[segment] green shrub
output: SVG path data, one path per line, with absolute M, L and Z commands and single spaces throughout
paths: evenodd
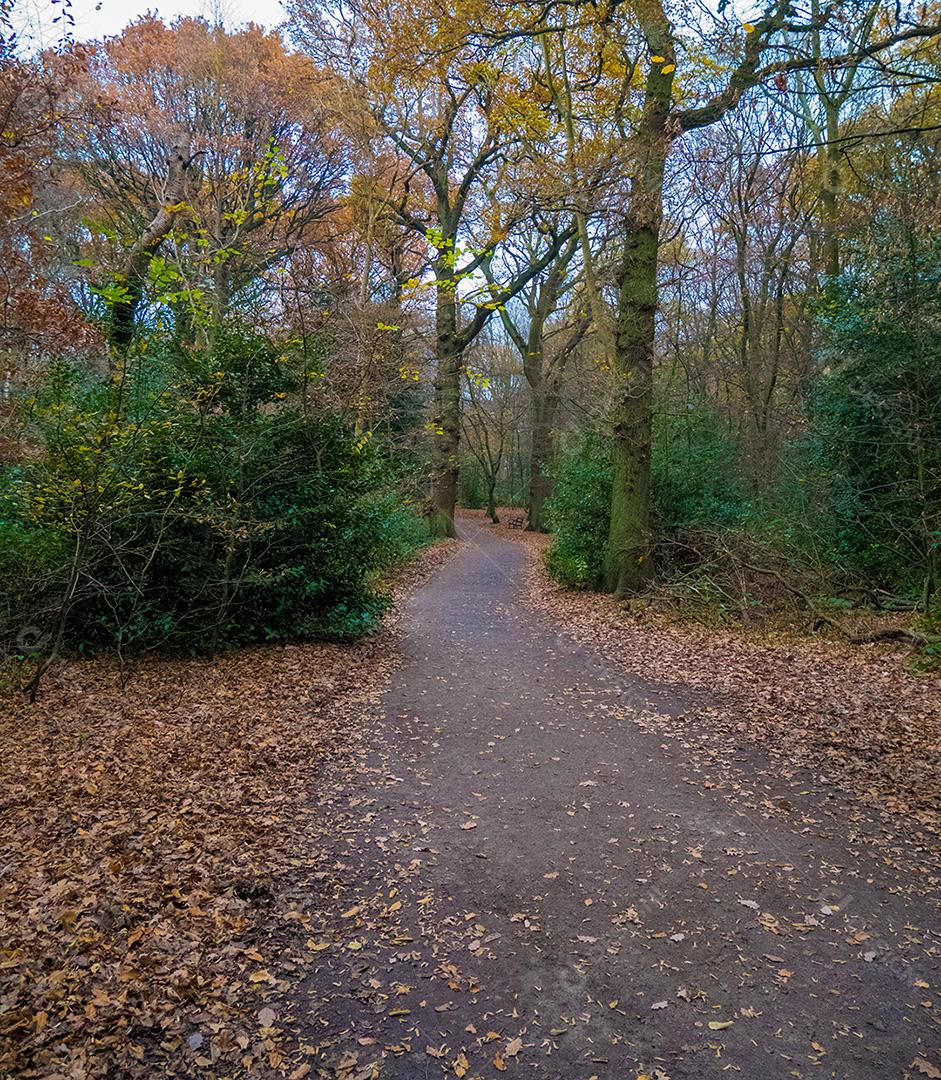
M 809 450 L 816 481 L 826 493 L 825 517 L 820 524 L 827 531 L 835 558 L 866 580 L 887 589 L 920 594 L 926 603 L 941 590 L 941 288 L 941 242 L 913 255 L 888 232 L 876 262 L 869 251 L 865 262 L 832 286 L 822 312 L 827 338 L 824 358 L 828 366 L 817 383 L 811 402 L 814 435 Z
M 6 588 L 1 610 L 8 644 L 28 624 L 55 636 L 61 620 L 65 643 L 73 648 L 166 646 L 196 652 L 242 642 L 353 636 L 373 628 L 387 601 L 373 586 L 377 573 L 422 541 L 422 524 L 398 499 L 396 468 L 368 433 L 357 435 L 321 401 L 325 375 L 290 348 L 235 327 L 228 330 L 210 352 L 153 346 L 112 376 L 99 376 L 65 365 L 55 365 L 24 413 L 34 452 L 3 476 L 0 563 Z
M 741 525 L 754 513 L 753 506 L 742 475 L 740 447 L 707 397 L 687 401 L 686 397 L 676 402 L 662 401 L 654 418 L 651 454 L 651 507 L 654 531 L 669 534 L 688 527 L 704 526 L 723 529 Z
M 559 456 L 553 494 L 546 507 L 549 526 L 556 535 L 547 554 L 547 564 L 551 573 L 565 584 L 591 588 L 600 576 L 608 532 L 612 477 L 611 444 L 598 435 L 585 433 L 576 438 Z
M 651 514 L 655 540 L 695 526 L 723 529 L 743 523 L 751 512 L 751 504 L 737 471 L 738 449 L 707 402 L 700 402 L 677 421 L 662 410 L 655 420 L 651 468 Z M 549 523 L 556 536 L 546 559 L 551 572 L 563 583 L 591 587 L 600 577 L 608 535 L 612 476 L 610 441 L 597 434 L 581 434 L 560 455 L 554 493 L 548 504 Z

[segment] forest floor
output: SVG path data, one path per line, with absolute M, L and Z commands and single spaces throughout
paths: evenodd
M 65 664 L 32 711 L 21 705 L 4 717 L 0 818 L 0 1076 L 256 1076 L 377 1080 L 514 1075 L 552 1080 L 677 1080 L 730 1074 L 751 1077 L 941 1077 L 941 851 L 938 844 L 941 701 L 937 679 L 906 675 L 900 652 L 813 644 L 763 643 L 694 628 L 640 622 L 604 598 L 558 590 L 537 559 L 541 541 L 464 517 L 463 542 L 431 549 L 414 567 L 397 616 L 374 640 L 357 645 L 248 650 L 224 661 L 141 665 L 123 688 L 107 664 Z

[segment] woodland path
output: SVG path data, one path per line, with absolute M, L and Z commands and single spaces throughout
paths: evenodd
M 902 859 L 885 857 L 875 837 L 850 834 L 848 798 L 808 777 L 779 781 L 753 749 L 736 755 L 738 793 L 712 773 L 709 760 L 643 722 L 652 713 L 681 715 L 692 703 L 640 681 L 577 645 L 518 602 L 527 551 L 477 525 L 463 524 L 459 553 L 411 598 L 404 613 L 403 659 L 378 712 L 366 756 L 347 777 L 325 792 L 318 812 L 331 815 L 332 840 L 314 880 L 332 914 L 311 930 L 317 943 L 297 1013 L 332 1064 L 324 1076 L 357 1077 L 374 1061 L 383 1080 L 515 1076 L 551 1080 L 720 1077 L 915 1077 L 941 1075 L 941 949 L 937 899 Z M 789 810 L 784 816 L 762 812 L 770 799 Z

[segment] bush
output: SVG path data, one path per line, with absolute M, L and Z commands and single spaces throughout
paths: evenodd
M 737 447 L 705 401 L 688 410 L 679 421 L 661 411 L 655 420 L 651 470 L 652 492 L 652 525 L 656 537 L 671 537 L 690 527 L 728 528 L 746 521 L 752 508 L 737 470 Z M 610 442 L 599 434 L 582 434 L 561 454 L 554 493 L 547 506 L 550 525 L 556 536 L 546 559 L 552 574 L 566 584 L 591 587 L 600 577 L 608 535 L 612 474 Z
M 547 564 L 551 573 L 565 584 L 586 587 L 592 587 L 600 576 L 608 532 L 612 477 L 611 444 L 599 435 L 586 433 L 577 437 L 561 454 L 556 473 L 554 491 L 546 506 L 549 527 L 556 535 L 547 555 Z
M 941 589 L 941 302 L 941 242 L 913 255 L 889 230 L 876 258 L 873 254 L 833 286 L 824 306 L 827 369 L 819 379 L 811 402 L 815 433 L 810 450 L 815 477 L 826 493 L 826 516 L 820 527 L 826 528 L 834 555 L 842 564 L 866 580 L 887 589 L 919 594 L 926 606 Z
M 8 645 L 27 624 L 74 648 L 166 646 L 196 652 L 242 642 L 353 636 L 373 628 L 387 601 L 373 586 L 377 573 L 422 541 L 422 526 L 396 496 L 396 468 L 367 434 L 356 436 L 341 418 L 319 403 L 325 376 L 280 344 L 231 327 L 210 352 L 179 350 L 169 345 L 145 350 L 112 376 L 98 376 L 64 364 L 55 365 L 24 413 L 33 452 L 3 476 L 0 563 L 7 589 L 1 608 Z
M 753 506 L 742 475 L 739 445 L 708 399 L 688 400 L 684 398 L 675 403 L 665 401 L 655 415 L 651 455 L 651 486 L 653 527 L 655 531 L 670 535 L 681 529 L 704 526 L 718 530 L 742 525 L 753 514 Z

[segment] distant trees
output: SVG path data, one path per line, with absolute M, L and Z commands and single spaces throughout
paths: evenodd
M 513 448 L 514 441 L 525 421 L 526 403 L 522 393 L 522 380 L 519 361 L 507 345 L 499 341 L 486 341 L 479 338 L 469 356 L 463 380 L 464 406 L 462 410 L 463 437 L 465 450 L 475 461 L 484 480 L 487 512 L 493 522 L 498 523 L 495 494 L 498 481 Z
M 192 18 L 170 26 L 147 16 L 118 36 L 93 46 L 70 98 L 77 120 L 62 131 L 58 149 L 68 183 L 81 201 L 82 215 L 72 237 L 110 315 L 111 335 L 119 349 L 126 349 L 133 334 L 133 321 L 142 300 L 157 300 L 172 311 L 184 334 L 206 338 L 234 302 L 244 306 L 271 292 L 267 278 L 286 269 L 295 254 L 324 238 L 326 218 L 336 209 L 345 162 L 344 146 L 326 116 L 327 79 L 308 58 L 287 52 L 278 36 L 253 28 L 231 33 Z
M 568 236 L 558 231 L 533 261 L 504 278 L 498 252 L 504 239 L 524 220 L 529 228 L 541 228 L 542 203 L 516 167 L 521 152 L 546 143 L 548 133 L 542 114 L 530 107 L 531 77 L 508 52 L 474 38 L 474 26 L 454 11 L 446 28 L 430 28 L 420 15 L 391 2 L 331 10 L 301 2 L 293 7 L 300 40 L 338 74 L 348 72 L 359 96 L 360 107 L 374 124 L 378 153 L 391 152 L 402 164 L 396 170 L 401 182 L 385 201 L 386 216 L 425 241 L 430 282 L 415 276 L 408 282 L 411 291 L 427 285 L 434 294 L 434 412 L 430 423 L 432 438 L 431 487 L 427 517 L 433 536 L 453 536 L 461 433 L 461 383 L 465 352 L 494 314 L 549 265 Z M 479 279 L 485 262 L 497 268 L 486 283 Z
M 529 473 L 527 501 L 528 530 L 546 532 L 545 503 L 552 487 L 553 446 L 560 404 L 560 386 L 566 365 L 588 330 L 590 315 L 571 302 L 575 276 L 572 272 L 573 262 L 579 249 L 579 234 L 575 230 L 543 273 L 534 278 L 521 290 L 515 303 L 501 306 L 500 315 L 504 330 L 518 353 L 531 398 Z M 545 239 L 536 234 L 527 245 L 525 238 L 521 250 L 508 251 L 505 256 L 530 265 L 538 259 L 538 250 L 531 245 Z M 485 273 L 491 272 L 489 263 L 484 266 Z
M 53 154 L 58 131 L 76 120 L 69 94 L 83 71 L 82 56 L 62 56 L 55 75 L 36 62 L 20 57 L 12 27 L 0 19 L 0 355 L 3 367 L 0 400 L 5 400 L 37 358 L 50 351 L 95 347 L 99 335 L 75 306 L 66 282 L 55 272 L 57 261 L 53 252 L 55 208 L 45 204 L 41 195 L 49 180 L 43 168 Z

